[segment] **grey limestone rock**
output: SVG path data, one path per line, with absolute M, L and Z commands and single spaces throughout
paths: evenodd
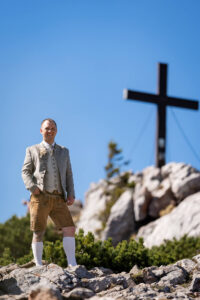
M 151 195 L 147 188 L 145 187 L 140 183 L 138 183 L 135 188 L 133 196 L 134 206 L 134 211 L 135 221 L 139 221 L 143 220 L 147 217 L 149 204 L 151 200 Z
M 39 299 L 43 300 L 50 299 L 56 300 L 65 299 L 117 299 L 115 300 L 123 299 L 134 300 L 156 299 L 160 300 L 167 299 L 194 299 L 200 297 L 199 255 L 191 259 L 185 259 L 169 266 L 151 267 L 140 269 L 134 265 L 129 273 L 123 272 L 119 274 L 112 273 L 112 270 L 98 267 L 88 270 L 83 266 L 72 267 L 64 269 L 54 264 L 42 267 L 20 268 L 18 265 L 0 268 L 0 273 L 3 274 L 0 283 L 0 288 L 1 292 L 0 299 L 4 300 L 8 299 L 13 300 L 30 300 Z M 138 281 L 138 276 L 141 279 Z
M 85 195 L 85 199 L 84 208 L 83 208 L 77 225 L 77 229 L 83 229 L 85 233 L 91 232 L 98 238 L 100 237 L 98 233 L 99 232 L 101 232 L 102 227 L 102 223 L 100 219 L 99 218 L 99 214 L 100 212 L 105 210 L 106 206 L 106 204 L 109 200 L 109 196 L 106 196 L 105 191 L 108 187 L 108 185 L 105 180 L 101 180 L 98 184 L 91 184 L 90 189 Z
M 103 277 L 98 278 L 93 278 L 89 280 L 82 280 L 81 285 L 82 283 L 82 286 L 92 290 L 96 293 L 98 293 L 109 288 L 114 285 L 122 285 L 124 288 L 127 287 L 127 281 L 125 277 L 119 274 L 112 274 L 114 275 L 110 275 Z
M 159 245 L 166 239 L 172 240 L 174 237 L 178 239 L 182 237 L 182 236 L 186 234 L 189 236 L 199 236 L 200 228 L 200 192 L 189 196 L 180 203 L 176 208 L 172 210 L 172 212 L 144 226 L 139 229 L 137 237 L 143 237 L 145 246 L 150 247 L 154 245 Z
M 97 183 L 92 183 L 89 189 L 85 195 L 85 201 L 78 224 L 78 229 L 82 228 L 85 233 L 91 231 L 96 237 L 105 240 L 108 236 L 113 238 L 114 244 L 123 239 L 127 239 L 130 234 L 135 234 L 136 228 L 149 221 L 147 220 L 160 218 L 161 215 L 168 214 L 174 209 L 178 206 L 190 196 L 197 194 L 200 189 L 200 172 L 191 166 L 184 163 L 179 163 L 171 162 L 160 169 L 153 166 L 148 167 L 140 172 L 134 174 L 129 170 L 129 176 L 128 183 L 135 183 L 132 188 L 132 196 L 133 202 L 131 205 L 130 196 L 122 201 L 121 197 L 125 195 L 121 195 L 117 200 L 110 211 L 110 216 L 106 222 L 105 227 L 102 224 L 101 215 L 106 209 L 107 205 L 111 199 L 110 192 L 118 186 L 120 187 L 120 175 L 108 180 L 101 180 Z M 162 227 L 159 233 L 156 231 L 157 223 L 151 223 L 148 228 L 145 228 L 145 235 L 149 235 L 149 240 L 147 244 L 155 243 L 159 244 L 161 240 L 171 238 L 171 226 L 165 227 L 169 224 L 165 224 L 166 219 L 162 219 Z M 188 226 L 187 219 L 179 214 L 177 222 L 174 219 L 172 223 L 175 237 L 179 237 L 186 232 L 194 236 L 199 230 L 197 222 L 194 227 Z M 129 187 L 127 186 L 124 193 L 127 197 L 129 193 Z M 193 211 L 192 216 L 196 222 L 199 218 L 194 217 Z M 152 235 L 155 230 L 156 235 Z M 183 219 L 185 224 L 181 225 L 183 221 Z
M 200 190 L 200 172 L 191 166 L 184 163 L 170 163 L 162 167 L 161 172 L 162 176 L 167 177 L 165 176 L 169 176 L 169 177 L 171 184 L 172 191 L 179 202 L 188 196 L 195 193 Z
M 171 187 L 170 182 L 168 177 L 161 182 L 156 190 L 152 191 L 151 195 L 151 199 L 148 210 L 148 215 L 152 217 L 157 218 L 160 216 L 159 214 L 161 210 L 165 209 L 169 204 L 175 204 L 175 199 L 171 190 Z
M 193 278 L 189 288 L 190 291 L 195 292 L 200 292 L 200 273 L 198 272 L 197 272 L 193 274 Z
M 105 241 L 108 237 L 112 237 L 113 241 L 114 246 L 115 245 L 119 242 L 124 239 L 128 239 L 133 231 L 134 229 L 134 220 L 132 191 L 131 189 L 124 192 L 113 206 L 112 206 L 109 218 L 105 229 L 103 233 L 102 237 Z
M 113 274 L 113 271 L 110 269 L 102 267 L 96 267 L 92 268 L 92 269 L 88 271 L 92 276 L 93 277 L 102 277 L 104 276 Z
M 85 266 L 79 265 L 75 266 L 71 266 L 67 268 L 68 273 L 76 275 L 79 279 L 84 278 L 91 278 L 95 277 L 91 274 L 92 273 L 88 271 Z
M 196 268 L 196 264 L 194 260 L 194 257 L 193 260 L 189 259 L 183 259 L 179 261 L 177 261 L 175 265 L 176 265 L 182 268 L 189 274 Z
M 78 300 L 83 299 L 90 298 L 96 294 L 91 290 L 86 288 L 80 287 L 76 287 L 78 288 L 75 288 L 69 292 L 67 293 L 62 294 L 62 296 L 66 299 L 80 299 Z

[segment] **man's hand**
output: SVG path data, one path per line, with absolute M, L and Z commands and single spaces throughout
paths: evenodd
M 37 195 L 40 194 L 41 191 L 40 190 L 37 186 L 34 191 L 32 193 L 33 195 Z
M 72 197 L 68 197 L 67 200 L 67 205 L 69 206 L 73 204 L 75 200 L 76 199 Z

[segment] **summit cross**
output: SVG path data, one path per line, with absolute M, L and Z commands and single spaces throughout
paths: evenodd
M 166 110 L 167 106 L 172 106 L 190 109 L 198 110 L 198 101 L 167 96 L 167 64 L 159 63 L 158 66 L 158 83 L 157 94 L 146 93 L 124 89 L 124 98 L 127 100 L 136 100 L 144 102 L 153 103 L 157 105 L 157 119 L 156 140 L 156 167 L 160 168 L 165 165 L 166 157 Z

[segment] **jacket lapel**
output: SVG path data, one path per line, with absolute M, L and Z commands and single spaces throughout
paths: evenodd
M 42 142 L 38 145 L 39 158 L 40 162 L 40 171 L 45 172 L 47 167 L 48 153 L 47 149 L 45 147 Z

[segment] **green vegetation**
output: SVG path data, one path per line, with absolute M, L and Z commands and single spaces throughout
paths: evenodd
M 108 162 L 105 168 L 107 180 L 115 175 L 119 175 L 122 166 L 130 164 L 129 163 L 129 161 L 124 161 L 124 159 L 122 155 L 122 149 L 119 149 L 116 142 L 111 141 L 108 145 Z
M 200 237 L 190 237 L 184 236 L 179 240 L 166 241 L 160 246 L 155 246 L 150 249 L 144 247 L 142 238 L 135 242 L 134 238 L 129 241 L 122 241 L 115 247 L 113 247 L 111 238 L 105 241 L 96 241 L 92 233 L 84 234 L 83 230 L 80 230 L 76 237 L 76 256 L 78 264 L 84 264 L 88 269 L 97 266 L 101 266 L 109 268 L 116 272 L 128 271 L 136 264 L 141 268 L 153 265 L 157 266 L 170 264 L 184 258 L 191 258 L 200 252 Z M 0 224 L 0 237 L 1 241 L 0 248 L 0 265 L 6 265 L 13 262 L 14 263 L 23 264 L 32 260 L 32 253 L 30 249 L 31 243 L 31 233 L 29 229 L 29 216 L 18 218 L 15 216 L 3 224 Z M 47 229 L 45 237 L 43 260 L 55 263 L 63 267 L 67 266 L 66 258 L 62 246 L 62 237 L 56 233 L 51 225 Z
M 106 166 L 105 165 L 106 176 L 108 185 L 115 186 L 110 189 L 106 190 L 105 190 L 104 194 L 107 196 L 107 200 L 106 204 L 105 209 L 99 212 L 99 220 L 101 221 L 102 225 L 101 229 L 99 229 L 96 233 L 100 235 L 100 234 L 104 229 L 108 220 L 112 206 L 113 206 L 124 191 L 128 188 L 134 188 L 135 186 L 135 182 L 132 182 L 128 183 L 130 175 L 130 173 L 128 172 L 121 173 L 121 167 L 125 166 L 129 164 L 129 161 L 125 161 L 122 155 L 122 149 L 119 149 L 117 143 L 116 143 L 112 141 L 108 144 L 108 162 Z M 115 175 L 117 175 L 117 179 L 115 184 L 110 179 Z
M 131 173 L 125 172 L 124 173 L 119 176 L 118 175 L 118 180 L 116 185 L 115 185 L 113 189 L 107 190 L 105 192 L 106 197 L 107 195 L 107 200 L 106 204 L 105 209 L 99 212 L 99 219 L 102 223 L 102 225 L 101 230 L 100 230 L 96 233 L 99 234 L 105 227 L 107 222 L 110 215 L 111 209 L 112 207 L 127 188 L 134 188 L 135 186 L 135 182 L 128 183 L 129 178 Z M 108 181 L 108 184 L 113 184 Z
M 30 216 L 28 215 L 24 217 L 20 218 L 14 215 L 14 216 L 7 220 L 4 224 L 0 224 L 0 265 L 3 265 L 2 260 L 4 256 L 7 257 L 11 256 L 15 259 L 22 257 L 27 254 L 28 254 L 31 248 L 32 233 L 29 228 L 30 228 Z M 47 228 L 44 239 L 53 242 L 61 238 L 61 236 L 55 231 L 54 226 L 50 224 Z
M 104 230 L 105 227 L 107 222 L 110 215 L 110 212 L 112 207 L 116 202 L 121 195 L 125 190 L 124 188 L 119 187 L 115 187 L 114 189 L 108 192 L 106 192 L 106 196 L 109 196 L 104 210 L 100 211 L 99 216 L 98 216 L 100 221 L 102 222 L 102 226 L 101 231 Z
M 174 239 L 170 241 L 171 240 L 164 241 L 166 242 L 161 245 L 152 247 L 149 251 L 149 265 L 167 265 L 175 262 L 182 259 L 187 258 L 191 258 L 196 255 L 200 252 L 200 237 L 187 237 L 185 234 L 180 240 L 176 240 L 174 237 Z

